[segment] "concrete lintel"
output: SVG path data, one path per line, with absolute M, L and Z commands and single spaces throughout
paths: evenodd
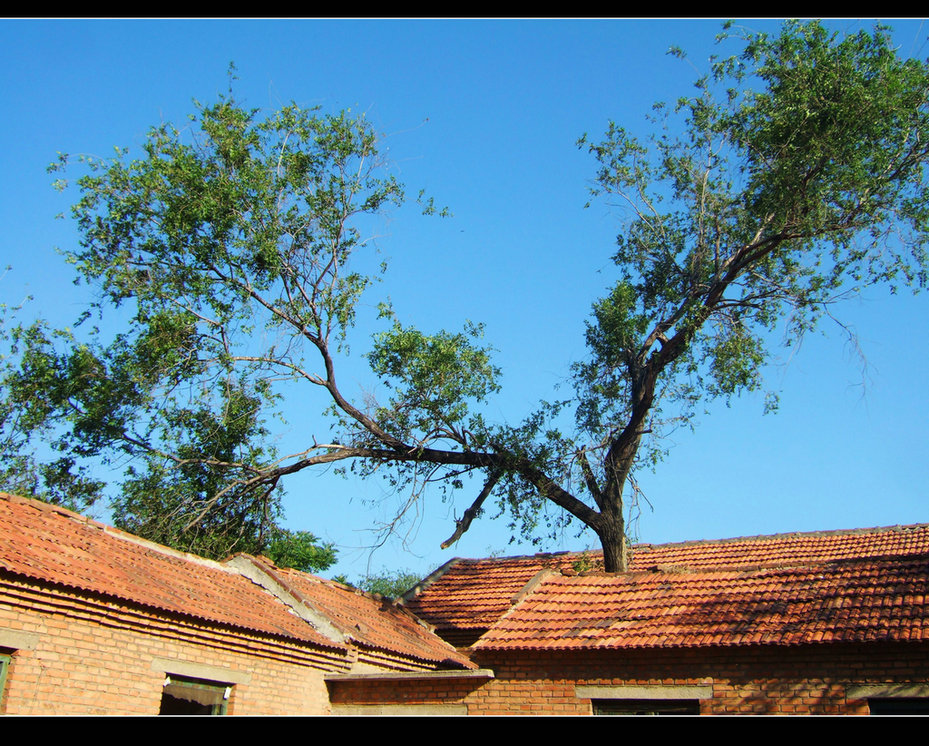
M 169 675 L 173 674 L 180 676 L 214 681 L 218 683 L 248 685 L 251 681 L 251 673 L 244 671 L 239 671 L 212 665 L 165 658 L 154 658 L 151 664 L 152 670 Z
M 887 683 L 883 684 L 849 685 L 846 689 L 846 699 L 891 698 L 905 698 L 912 697 L 925 698 L 929 697 L 929 684 L 898 683 L 900 684 Z
M 330 712 L 334 716 L 361 717 L 388 717 L 392 716 L 405 717 L 451 717 L 467 715 L 467 706 L 463 704 L 442 705 L 349 705 L 333 704 Z
M 328 682 L 378 680 L 407 680 L 430 679 L 455 679 L 478 678 L 492 679 L 496 677 L 491 669 L 468 669 L 466 670 L 445 670 L 402 672 L 361 673 L 328 674 L 323 677 Z
M 709 699 L 713 697 L 713 685 L 620 685 L 616 686 L 604 685 L 590 685 L 588 686 L 576 686 L 575 693 L 578 698 L 587 699 L 614 699 L 647 700 Z
M 39 639 L 39 634 L 3 628 L 0 628 L 0 647 L 21 650 L 33 650 L 37 646 Z

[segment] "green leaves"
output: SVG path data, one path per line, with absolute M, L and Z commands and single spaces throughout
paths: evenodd
M 601 145 L 587 145 L 600 165 L 595 192 L 620 195 L 634 214 L 618 240 L 619 287 L 597 304 L 587 333 L 592 360 L 581 377 L 589 383 L 592 369 L 611 370 L 623 365 L 631 383 L 652 363 L 665 371 L 658 377 L 670 383 L 668 374 L 693 376 L 705 395 L 729 395 L 757 387 L 766 355 L 761 337 L 751 327 L 770 329 L 787 317 L 788 340 L 809 330 L 845 286 L 898 279 L 920 287 L 926 278 L 926 162 L 929 152 L 929 70 L 917 61 L 898 59 L 885 29 L 842 37 L 817 23 L 787 22 L 778 36 L 749 35 L 740 54 L 712 62 L 712 75 L 699 81 L 698 94 L 678 103 L 683 123 L 672 119 L 643 146 L 611 122 Z M 657 352 L 673 339 L 680 340 L 673 354 Z
M 200 107 L 192 137 L 166 124 L 150 131 L 143 160 L 128 161 L 122 153 L 115 161 L 90 163 L 92 171 L 78 182 L 83 196 L 73 210 L 83 232 L 82 248 L 70 256 L 86 280 L 100 284 L 113 303 L 133 298 L 143 312 L 180 302 L 188 309 L 221 325 L 251 317 L 256 295 L 271 292 L 278 315 L 325 333 L 342 333 L 351 322 L 353 305 L 367 283 L 362 276 L 343 270 L 360 237 L 349 221 L 403 200 L 402 188 L 392 177 L 377 178 L 376 138 L 364 120 L 341 115 L 325 116 L 292 105 L 261 121 L 256 110 L 243 109 L 233 99 L 221 99 L 214 107 Z M 299 286 L 311 291 L 305 294 L 294 292 Z
M 742 56 L 748 72 L 766 83 L 765 91 L 745 94 L 739 107 L 721 119 L 720 126 L 745 153 L 745 169 L 752 181 L 746 190 L 755 217 L 773 214 L 794 231 L 811 232 L 825 223 L 852 229 L 886 218 L 885 210 L 912 184 L 918 184 L 926 146 L 918 134 L 926 128 L 926 71 L 916 60 L 898 60 L 885 30 L 840 38 L 817 24 L 790 22 L 776 39 L 761 35 L 751 39 Z
M 367 575 L 359 580 L 354 584 L 349 584 L 345 578 L 335 578 L 339 581 L 359 588 L 368 593 L 377 594 L 387 599 L 392 600 L 396 599 L 421 581 L 421 576 L 409 569 L 402 569 L 394 571 L 384 569 L 379 572 Z
M 844 36 L 827 31 L 819 22 L 788 22 L 776 36 L 755 33 L 742 38 L 740 52 L 711 62 L 711 73 L 697 81 L 697 94 L 680 99 L 674 110 L 656 105 L 659 127 L 642 143 L 611 121 L 602 142 L 580 141 L 596 159 L 598 170 L 593 195 L 619 198 L 630 216 L 617 240 L 617 281 L 606 297 L 596 302 L 586 332 L 589 357 L 574 366 L 578 429 L 592 440 L 585 452 L 603 454 L 603 461 L 591 470 L 600 482 L 589 490 L 605 513 L 621 514 L 623 483 L 629 483 L 634 466 L 660 456 L 663 431 L 693 418 L 698 402 L 760 388 L 772 333 L 780 328 L 788 345 L 815 327 L 836 300 L 875 281 L 923 287 L 927 277 L 929 124 L 929 65 L 897 57 L 885 28 Z M 727 45 L 737 38 L 728 26 L 719 39 Z M 767 397 L 766 410 L 776 409 L 776 399 Z M 614 526 L 599 533 L 619 535 Z
M 219 392 L 216 404 L 202 399 L 194 405 L 168 407 L 161 413 L 161 444 L 171 450 L 156 450 L 139 445 L 134 464 L 128 469 L 121 485 L 121 492 L 112 502 L 115 524 L 120 527 L 155 541 L 220 560 L 232 552 L 262 552 L 274 537 L 287 538 L 276 522 L 281 518 L 280 493 L 264 485 L 258 490 L 248 488 L 248 479 L 259 465 L 276 455 L 265 443 L 268 435 L 260 416 L 262 400 L 259 394 L 249 390 L 247 381 L 229 381 L 218 384 Z
M 444 331 L 433 335 L 426 335 L 411 327 L 404 327 L 396 321 L 391 329 L 376 336 L 372 352 L 367 355 L 373 371 L 385 379 L 385 384 L 396 392 L 388 406 L 379 409 L 378 418 L 382 425 L 406 438 L 411 437 L 422 442 L 437 431 L 459 438 L 463 437 L 461 430 L 468 413 L 469 403 L 479 403 L 500 389 L 497 380 L 500 372 L 491 362 L 490 349 L 475 344 L 483 335 L 483 326 L 468 323 L 463 333 L 453 334 Z
M 41 323 L 14 329 L 2 382 L 8 403 L 4 411 L 5 457 L 30 470 L 34 494 L 70 493 L 77 503 L 97 497 L 106 485 L 82 475 L 90 465 L 117 465 L 126 472 L 113 502 L 117 523 L 150 538 L 214 557 L 229 551 L 265 549 L 273 537 L 276 555 L 307 567 L 315 538 L 279 530 L 278 454 L 268 444 L 265 414 L 275 414 L 279 380 L 297 380 L 309 385 L 332 386 L 330 339 L 339 345 L 354 322 L 357 302 L 376 274 L 355 256 L 366 247 L 358 225 L 404 199 L 402 186 L 381 168 L 377 138 L 369 123 L 347 112 L 328 114 L 289 105 L 269 115 L 241 105 L 231 93 L 210 105 L 199 104 L 183 129 L 166 122 L 152 129 L 137 155 L 118 147 L 112 160 L 60 157 L 50 168 L 59 189 L 69 189 L 63 173 L 77 166 L 79 197 L 72 210 L 81 234 L 80 245 L 67 254 L 82 280 L 98 291 L 91 315 L 125 324 L 109 337 L 78 323 L 76 335 L 55 333 Z M 45 447 L 54 451 L 51 461 L 32 455 Z M 303 358 L 307 349 L 318 355 L 310 364 Z
M 390 399 L 353 404 L 337 384 L 337 361 L 364 295 L 378 275 L 363 234 L 380 211 L 403 202 L 404 188 L 382 170 L 376 134 L 362 116 L 285 107 L 267 116 L 229 97 L 198 107 L 187 129 L 158 125 L 135 160 L 119 148 L 113 160 L 84 160 L 75 213 L 82 241 L 69 255 L 81 278 L 98 289 L 97 315 L 122 306 L 122 331 L 105 338 L 78 325 L 76 335 L 57 335 L 41 324 L 12 331 L 13 354 L 6 363 L 0 440 L 14 462 L 61 497 L 101 492 L 87 461 L 133 459 L 117 503 L 123 524 L 208 553 L 271 545 L 282 478 L 301 469 L 351 458 L 362 475 L 382 474 L 417 498 L 428 484 L 458 490 L 480 474 L 478 497 L 459 521 L 453 539 L 465 531 L 491 494 L 520 533 L 560 528 L 566 514 L 594 529 L 604 543 L 607 570 L 623 569 L 623 494 L 638 494 L 633 469 L 661 458 L 667 429 L 691 422 L 700 402 L 758 388 L 777 332 L 790 344 L 815 327 L 839 298 L 876 282 L 922 287 L 929 271 L 929 66 L 898 57 L 884 28 L 842 37 L 816 22 L 788 22 L 777 35 L 722 33 L 731 54 L 710 60 L 708 72 L 675 106 L 655 105 L 647 138 L 611 121 L 602 141 L 579 140 L 596 162 L 594 197 L 605 197 L 627 208 L 614 254 L 615 273 L 586 326 L 587 355 L 572 367 L 572 401 L 543 404 L 518 426 L 490 424 L 478 411 L 499 388 L 499 375 L 477 326 L 429 334 L 397 322 L 375 338 L 368 360 Z M 282 456 L 268 446 L 267 417 L 280 414 L 281 381 L 322 392 L 336 421 L 338 438 L 308 440 L 305 448 Z M 53 458 L 38 460 L 28 446 L 36 436 L 52 444 Z M 439 212 L 429 197 L 417 199 L 426 214 Z M 61 157 L 51 170 L 60 176 L 68 160 Z
M 647 316 L 637 312 L 638 300 L 635 287 L 627 281 L 620 281 L 607 297 L 595 302 L 593 306 L 594 323 L 588 322 L 586 339 L 588 345 L 597 358 L 608 368 L 615 368 L 631 355 L 635 354 L 637 342 L 648 326 L 649 320 Z
M 719 396 L 730 397 L 744 391 L 757 390 L 761 384 L 761 369 L 767 358 L 763 340 L 753 335 L 740 323 L 723 325 L 711 342 L 707 342 L 705 355 L 708 363 L 711 381 L 706 384 L 706 394 L 711 397 Z
M 306 572 L 320 572 L 332 566 L 336 560 L 336 551 L 332 543 L 321 543 L 319 539 L 310 532 L 280 530 L 270 542 L 264 552 L 278 567 L 292 568 Z

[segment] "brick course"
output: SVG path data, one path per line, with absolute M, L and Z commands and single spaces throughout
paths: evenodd
M 193 666 L 216 673 L 216 681 L 234 683 L 227 713 L 248 715 L 320 715 L 329 713 L 328 698 L 323 680 L 323 673 L 348 669 L 348 656 L 303 646 L 285 638 L 247 634 L 172 615 L 156 615 L 143 608 L 65 589 L 49 589 L 5 577 L 0 584 L 0 649 L 13 653 L 0 712 L 5 714 L 38 715 L 157 715 L 166 673 L 183 674 Z M 5 648 L 4 630 L 36 639 L 33 649 Z

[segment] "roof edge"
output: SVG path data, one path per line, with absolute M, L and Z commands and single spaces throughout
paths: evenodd
M 438 580 L 453 567 L 459 563 L 466 560 L 464 558 L 456 557 L 448 561 L 410 588 L 394 601 L 394 605 L 400 607 L 404 607 L 405 602 L 417 597 Z
M 93 518 L 73 511 L 67 508 L 34 498 L 24 497 L 10 493 L 0 492 L 0 499 L 13 503 L 26 506 L 43 512 L 56 514 L 66 519 L 99 531 L 116 539 L 140 546 L 166 556 L 173 557 L 222 571 L 226 573 L 238 574 L 222 562 L 170 547 L 138 536 Z
M 255 583 L 287 606 L 299 617 L 305 621 L 315 630 L 342 647 L 347 644 L 347 637 L 336 624 L 316 608 L 306 597 L 280 577 L 269 564 L 254 556 L 242 553 L 228 558 L 224 564 Z
M 708 544 L 726 544 L 753 541 L 778 540 L 793 538 L 809 538 L 843 536 L 853 536 L 884 533 L 899 533 L 924 529 L 929 529 L 929 523 L 920 523 L 916 524 L 900 524 L 867 528 L 819 530 L 802 532 L 802 531 L 732 537 L 716 539 L 704 539 L 688 540 L 677 542 L 653 543 L 643 543 L 632 545 L 631 550 L 684 546 L 694 546 Z M 601 550 L 589 550 L 598 552 Z

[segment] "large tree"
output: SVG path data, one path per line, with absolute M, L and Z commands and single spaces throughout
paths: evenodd
M 23 444 L 37 432 L 54 433 L 56 485 L 80 493 L 97 488 L 78 469 L 80 459 L 108 453 L 137 459 L 117 502 L 136 516 L 163 485 L 173 485 L 189 530 L 230 506 L 261 505 L 289 473 L 346 460 L 364 476 L 386 472 L 397 489 L 460 488 L 475 474 L 483 485 L 447 543 L 458 539 L 492 496 L 528 532 L 547 500 L 597 532 L 608 572 L 626 568 L 624 498 L 634 489 L 633 468 L 660 455 L 663 423 L 690 417 L 696 402 L 758 388 L 772 330 L 786 324 L 788 342 L 812 329 L 836 300 L 871 283 L 923 286 L 927 262 L 929 122 L 929 67 L 896 55 L 886 29 L 840 37 L 813 23 L 786 23 L 779 35 L 748 34 L 737 56 L 714 60 L 692 95 L 657 111 L 655 134 L 643 143 L 612 123 L 602 141 L 581 139 L 599 165 L 594 193 L 621 200 L 631 212 L 617 241 L 615 283 L 594 306 L 586 336 L 588 355 L 573 368 L 574 396 L 541 406 L 518 427 L 495 425 L 480 415 L 481 403 L 498 390 L 498 374 L 476 328 L 428 335 L 402 323 L 384 306 L 388 329 L 376 337 L 367 359 L 391 394 L 389 401 L 351 401 L 335 376 L 358 301 L 374 275 L 364 270 L 364 232 L 372 215 L 403 200 L 403 188 L 381 170 L 377 139 L 365 119 L 288 107 L 265 119 L 228 97 L 198 111 L 192 136 L 165 125 L 151 131 L 142 160 L 87 161 L 75 212 L 83 242 L 70 256 L 82 278 L 100 290 L 97 312 L 123 305 L 131 316 L 129 330 L 104 344 L 94 334 L 65 346 L 40 326 L 17 330 L 18 356 L 6 378 L 5 443 L 23 459 Z M 285 378 L 324 393 L 337 436 L 308 435 L 304 451 L 282 456 L 267 447 L 267 413 L 274 411 Z

